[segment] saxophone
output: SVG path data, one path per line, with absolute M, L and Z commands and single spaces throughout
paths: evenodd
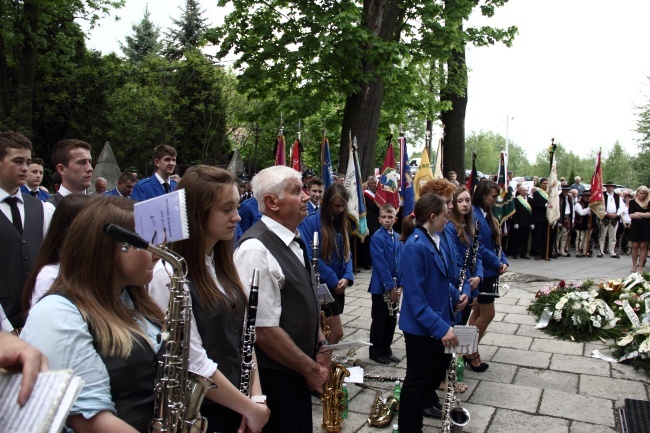
M 370 413 L 367 420 L 368 426 L 382 427 L 389 424 L 391 421 L 394 413 L 399 410 L 399 401 L 392 395 L 390 395 L 386 398 L 383 397 L 381 388 L 376 387 L 361 383 L 355 383 L 357 386 L 375 391 L 375 396 L 370 408 Z
M 342 387 L 345 377 L 351 376 L 349 372 L 343 365 L 331 361 L 330 366 L 330 378 L 325 387 L 322 398 L 323 410 L 323 422 L 321 427 L 328 433 L 341 433 L 341 413 L 344 407 L 341 401 L 343 397 Z
M 445 398 L 442 411 L 442 422 L 441 433 L 461 433 L 470 420 L 470 416 L 469 411 L 461 406 L 461 401 L 457 392 L 458 384 L 456 375 L 457 355 L 453 353 L 450 364 L 446 374 L 445 389 Z
M 149 425 L 149 432 L 178 433 L 204 433 L 207 429 L 207 420 L 199 414 L 199 409 L 207 391 L 215 386 L 211 380 L 188 371 L 189 363 L 189 342 L 191 326 L 191 309 L 189 293 L 185 289 L 187 266 L 184 258 L 166 248 L 152 245 L 134 233 L 113 224 L 107 224 L 103 231 L 114 240 L 124 244 L 123 251 L 127 251 L 129 247 L 145 249 L 153 253 L 170 264 L 173 269 L 170 285 L 170 298 L 164 324 L 158 337 L 159 341 L 164 341 L 164 351 L 163 360 L 158 362 L 158 373 L 154 390 L 154 416 Z
M 254 374 L 256 367 L 253 357 L 255 338 L 255 327 L 259 285 L 259 269 L 255 268 L 252 277 L 248 302 L 248 307 L 242 335 L 242 359 L 241 370 L 240 391 L 249 398 L 250 396 Z

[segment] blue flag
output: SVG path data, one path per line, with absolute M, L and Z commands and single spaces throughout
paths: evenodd
M 325 136 L 322 144 L 323 148 L 323 155 L 324 155 L 322 171 L 321 176 L 323 180 L 324 184 L 325 191 L 330 185 L 334 183 L 333 172 L 332 166 L 328 139 Z
M 415 202 L 415 194 L 413 186 L 413 181 L 410 170 L 406 140 L 403 134 L 400 134 L 399 141 L 401 159 L 400 170 L 400 195 L 402 199 L 403 213 L 403 217 L 413 213 Z

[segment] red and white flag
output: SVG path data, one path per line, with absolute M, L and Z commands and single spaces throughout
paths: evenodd
M 601 163 L 601 150 L 598 153 L 595 170 L 591 180 L 591 194 L 589 202 L 589 207 L 593 213 L 597 215 L 599 219 L 603 219 L 605 215 L 605 208 L 603 192 L 603 187 Z

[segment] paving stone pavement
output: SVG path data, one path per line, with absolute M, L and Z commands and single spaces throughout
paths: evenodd
M 544 262 L 535 270 L 529 271 L 530 264 L 526 263 L 528 274 L 509 272 L 500 280 L 510 288 L 502 297 L 496 300 L 496 316 L 481 343 L 481 357 L 491 365 L 485 373 L 475 373 L 466 368 L 465 380 L 468 390 L 462 395 L 463 405 L 470 411 L 471 419 L 463 431 L 473 433 L 519 433 L 523 432 L 596 433 L 617 431 L 617 408 L 623 405 L 625 398 L 649 400 L 650 378 L 628 365 L 613 364 L 590 357 L 592 350 L 597 349 L 608 354 L 606 345 L 600 342 L 581 343 L 558 340 L 534 328 L 535 319 L 525 311 L 538 289 L 558 275 L 547 275 L 548 263 Z M 345 311 L 342 317 L 345 335 L 343 340 L 369 340 L 370 314 L 371 301 L 367 289 L 370 278 L 370 271 L 361 270 L 355 276 L 355 284 L 347 289 Z M 366 422 L 375 393 L 349 384 L 349 416 L 341 424 L 343 433 L 391 432 L 391 426 L 369 427 Z M 403 334 L 397 329 L 392 347 L 394 354 L 403 361 L 395 365 L 385 366 L 369 361 L 367 348 L 361 348 L 354 357 L 365 363 L 365 374 L 404 377 L 406 364 Z M 594 259 L 592 264 L 617 265 L 611 268 L 599 271 L 603 279 L 626 276 L 619 261 Z M 314 433 L 322 431 L 322 406 L 320 400 L 312 398 Z M 424 432 L 439 432 L 440 421 L 424 418 Z M 373 385 L 386 389 L 385 396 L 392 392 L 393 382 L 368 382 Z M 588 275 L 587 270 L 583 268 L 582 275 Z

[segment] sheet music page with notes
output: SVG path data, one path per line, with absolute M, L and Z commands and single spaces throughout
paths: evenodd
M 475 326 L 466 326 L 459 325 L 452 327 L 459 343 L 457 347 L 445 347 L 445 353 L 450 354 L 450 353 L 463 354 L 471 354 L 477 351 L 478 343 L 478 328 Z
M 21 409 L 16 400 L 22 380 L 22 373 L 0 373 L 0 430 L 4 433 L 49 433 L 60 432 L 67 416 L 83 385 L 83 379 L 73 376 L 72 370 L 51 370 L 40 373 L 30 397 Z

